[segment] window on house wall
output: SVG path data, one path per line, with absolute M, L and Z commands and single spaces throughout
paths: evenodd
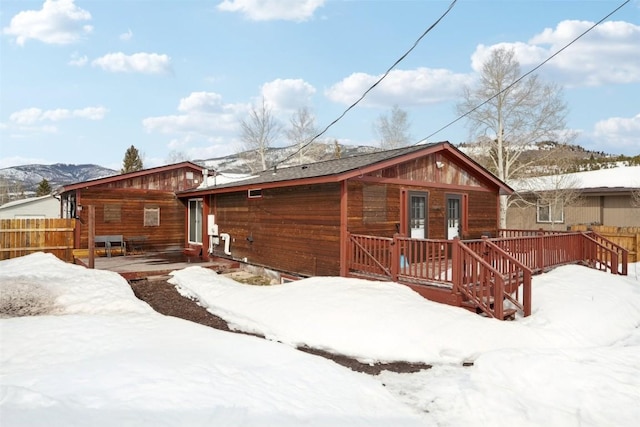
M 560 202 L 553 203 L 537 201 L 537 223 L 563 223 L 564 219 L 563 204 Z
M 189 243 L 202 243 L 202 217 L 203 215 L 202 210 L 203 204 L 202 199 L 191 199 L 188 203 L 188 208 L 189 222 L 188 226 L 189 230 Z
M 104 204 L 104 223 L 117 223 L 121 222 L 121 204 Z
M 160 207 L 144 207 L 144 227 L 156 227 L 160 225 Z
M 262 196 L 262 189 L 249 189 L 248 192 L 248 198 L 261 198 Z

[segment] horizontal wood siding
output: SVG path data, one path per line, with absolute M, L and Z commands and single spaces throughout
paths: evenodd
M 20 257 L 35 252 L 44 252 L 51 253 L 64 261 L 73 262 L 74 231 L 76 220 L 72 219 L 4 219 L 0 220 L 0 260 Z
M 489 233 L 491 237 L 496 237 L 499 222 L 498 215 L 498 194 L 476 191 L 467 191 L 468 197 L 468 228 L 461 238 L 466 239 L 474 239 L 482 237 L 484 234 Z
M 143 190 L 109 189 L 90 188 L 80 192 L 80 203 L 84 208 L 78 212 L 81 221 L 78 226 L 81 228 L 79 248 L 87 248 L 88 242 L 87 234 L 88 216 L 87 206 L 95 205 L 95 235 L 122 235 L 126 238 L 137 236 L 146 236 L 145 250 L 155 250 L 180 249 L 184 246 L 185 236 L 185 205 L 170 192 Z M 160 221 L 159 226 L 145 226 L 144 219 L 145 208 L 153 209 L 160 208 Z
M 446 239 L 446 194 L 464 194 L 468 196 L 467 220 L 468 228 L 462 237 L 468 239 L 479 238 L 484 234 L 489 233 L 495 237 L 498 223 L 497 203 L 498 195 L 490 192 L 471 189 L 452 192 L 447 189 L 429 186 L 402 186 L 390 184 L 381 184 L 357 181 L 350 181 L 348 187 L 348 231 L 354 234 L 363 234 L 381 237 L 392 237 L 398 231 L 398 225 L 402 222 L 400 217 L 401 189 L 408 191 L 428 192 L 428 239 Z M 405 235 L 408 230 L 400 230 Z
M 301 186 L 262 190 L 262 197 L 249 199 L 246 192 L 223 194 L 214 196 L 210 213 L 215 213 L 220 233 L 228 233 L 232 239 L 231 248 L 232 256 L 237 259 L 247 258 L 248 262 L 295 274 L 308 275 L 339 275 L 340 184 L 323 184 L 312 186 Z M 215 253 L 220 253 L 221 249 L 217 248 Z
M 349 181 L 348 186 L 348 232 L 355 234 L 362 234 L 383 237 L 392 237 L 398 230 L 400 206 L 400 188 L 396 185 L 369 183 L 364 183 L 360 181 Z

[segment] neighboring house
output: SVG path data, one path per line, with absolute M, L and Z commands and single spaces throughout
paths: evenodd
M 564 230 L 576 224 L 616 226 L 640 226 L 640 208 L 637 198 L 640 193 L 640 166 L 621 166 L 619 167 L 552 176 L 524 179 L 512 185 L 521 199 L 509 208 L 507 216 L 507 229 L 525 229 Z
M 355 233 L 391 237 L 397 234 L 415 238 L 430 239 L 476 238 L 497 233 L 499 195 L 513 192 L 508 186 L 448 142 L 415 146 L 286 168 L 275 168 L 235 182 L 218 182 L 213 186 L 210 176 L 206 186 L 177 194 L 187 207 L 186 244 L 198 251 L 224 256 L 296 275 L 346 275 L 346 250 L 348 233 Z
M 61 218 L 60 202 L 51 195 L 22 199 L 10 202 L 0 206 L 0 219 L 29 218 Z
M 203 182 L 203 174 L 207 170 L 189 161 L 175 164 L 132 172 L 63 186 L 57 192 L 61 200 L 63 218 L 79 218 L 76 224 L 75 248 L 88 248 L 88 206 L 95 206 L 95 235 L 122 235 L 124 239 L 139 238 L 144 239 L 145 248 L 160 250 L 182 248 L 184 243 L 185 207 L 180 200 L 176 198 L 175 192 L 195 188 Z

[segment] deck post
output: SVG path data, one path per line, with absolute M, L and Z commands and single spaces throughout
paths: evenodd
M 523 276 L 523 311 L 525 317 L 531 315 L 532 306 L 531 301 L 532 286 L 531 282 L 532 276 L 530 269 L 525 269 Z
M 393 235 L 393 240 L 391 243 L 391 264 L 390 262 L 391 280 L 397 283 L 398 279 L 398 275 L 400 264 L 400 245 L 398 239 L 398 235 L 397 233 Z
M 461 285 L 462 277 L 462 268 L 460 264 L 460 260 L 461 256 L 460 251 L 460 239 L 457 237 L 455 237 L 452 242 L 452 252 L 451 256 L 452 262 L 452 276 L 453 290 L 454 294 L 459 294 Z
M 86 208 L 88 208 L 88 268 L 93 269 L 95 266 L 95 205 L 90 205 Z

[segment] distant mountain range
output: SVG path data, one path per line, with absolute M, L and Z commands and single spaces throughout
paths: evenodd
M 9 192 L 23 192 L 27 194 L 35 192 L 40 182 L 45 178 L 53 189 L 63 185 L 95 179 L 114 175 L 118 173 L 117 171 L 93 164 L 82 164 L 80 165 L 56 163 L 58 164 L 45 165 L 37 164 L 16 166 L 0 169 L 0 185 L 9 189 Z
M 85 164 L 79 165 L 58 163 L 50 165 L 42 165 L 38 164 L 17 166 L 0 169 L 0 190 L 7 189 L 10 194 L 21 193 L 28 197 L 34 194 L 40 182 L 45 178 L 49 183 L 51 188 L 55 189 L 60 186 L 115 175 L 118 171 L 93 164 Z M 282 167 L 333 159 L 337 157 L 346 157 L 374 152 L 379 149 L 371 146 L 355 146 L 315 143 L 298 153 L 296 146 L 270 148 L 267 154 L 271 166 L 275 163 Z M 261 168 L 244 153 L 240 153 L 217 158 L 194 160 L 193 162 L 221 173 L 249 173 Z M 608 158 L 613 160 L 614 156 L 589 151 L 577 146 L 572 146 L 576 163 L 589 159 L 598 158 L 602 160 Z M 479 156 L 473 144 L 461 144 L 458 148 L 472 157 Z M 531 150 L 531 154 L 542 149 L 538 147 Z

